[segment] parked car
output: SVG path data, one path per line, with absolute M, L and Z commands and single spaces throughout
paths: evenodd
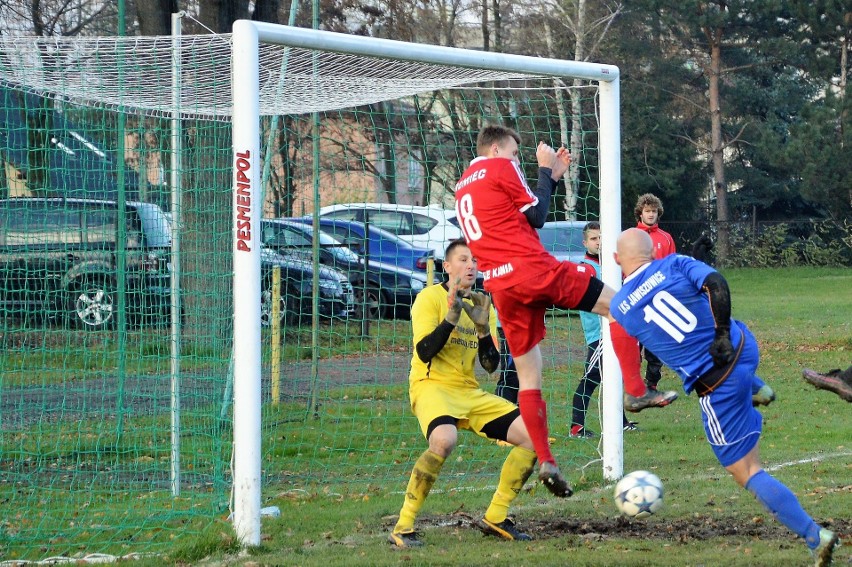
M 370 262 L 366 266 L 362 258 L 331 236 L 321 231 L 318 235 L 321 264 L 338 269 L 345 274 L 353 286 L 357 305 L 367 305 L 367 316 L 371 318 L 387 318 L 409 309 L 417 293 L 426 286 L 426 277 L 424 273 L 379 262 Z M 301 223 L 280 219 L 264 219 L 262 223 L 261 241 L 264 246 L 284 255 L 294 256 L 308 261 L 312 259 L 313 227 Z
M 321 217 L 342 219 L 368 223 L 398 236 L 415 246 L 433 249 L 436 258 L 442 260 L 447 246 L 451 241 L 463 237 L 454 210 L 433 206 L 419 206 L 378 203 L 349 203 L 333 205 L 321 208 L 319 212 Z
M 360 256 L 368 258 L 370 262 L 376 261 L 390 264 L 409 269 L 426 272 L 429 258 L 434 259 L 434 251 L 430 248 L 418 248 L 399 237 L 385 230 L 372 225 L 369 226 L 369 238 L 367 234 L 368 228 L 364 223 L 334 218 L 319 218 L 320 230 L 332 236 Z M 312 225 L 312 217 L 300 217 L 287 220 Z
M 0 199 L 0 304 L 5 312 L 21 316 L 63 319 L 74 326 L 87 329 L 103 329 L 113 325 L 117 306 L 117 277 L 116 254 L 118 207 L 115 201 L 79 199 L 37 198 Z M 126 295 L 129 320 L 164 316 L 170 312 L 170 258 L 171 236 L 167 219 L 157 205 L 138 202 L 126 202 Z
M 110 328 L 114 324 L 118 305 L 116 253 L 118 211 L 116 201 L 81 199 L 20 198 L 0 200 L 0 305 L 5 313 L 19 316 L 61 320 L 79 328 L 95 330 Z M 148 320 L 167 320 L 170 314 L 171 272 L 170 262 L 171 244 L 170 219 L 156 204 L 136 202 L 126 202 L 126 295 L 129 320 L 134 324 Z M 313 269 L 311 264 L 297 259 L 283 257 L 271 251 L 263 251 L 261 258 L 263 284 L 261 305 L 263 325 L 270 323 L 272 270 L 276 265 L 282 269 L 281 316 L 283 322 L 294 322 L 311 311 Z M 352 287 L 344 274 L 332 268 L 323 267 L 320 272 L 320 315 L 326 317 L 346 317 L 354 313 L 355 299 Z
M 537 229 L 540 239 L 546 250 L 561 261 L 566 260 L 577 263 L 585 256 L 585 248 L 582 243 L 583 239 L 582 231 L 586 221 L 577 221 L 565 220 L 546 222 L 542 228 Z
M 291 325 L 300 322 L 312 313 L 312 305 L 313 263 L 296 258 L 283 256 L 267 248 L 261 248 L 261 323 L 264 327 L 269 326 L 272 320 L 273 295 L 273 271 L 277 266 L 280 270 L 280 323 Z M 346 318 L 355 314 L 356 308 L 356 300 L 353 288 L 345 274 L 331 267 L 321 266 L 319 272 L 319 296 L 318 307 L 319 315 L 324 318 Z

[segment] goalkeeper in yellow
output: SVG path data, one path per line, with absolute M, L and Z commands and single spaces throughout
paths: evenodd
M 508 516 L 508 508 L 534 470 L 536 458 L 532 443 L 517 406 L 480 388 L 473 371 L 476 360 L 490 374 L 499 366 L 499 353 L 496 347 L 496 316 L 489 296 L 471 290 L 477 274 L 477 264 L 464 240 L 455 240 L 447 248 L 443 265 L 449 283 L 430 286 L 419 293 L 411 309 L 414 345 L 409 382 L 411 407 L 428 442 L 428 449 L 420 455 L 413 467 L 398 521 L 388 538 L 391 544 L 401 548 L 418 547 L 423 545 L 414 527 L 415 519 L 438 476 L 445 461 L 457 445 L 458 429 L 467 429 L 487 439 L 506 441 L 514 446 L 503 464 L 496 492 L 478 526 L 484 533 L 512 540 L 531 540 L 530 536 L 519 531 Z

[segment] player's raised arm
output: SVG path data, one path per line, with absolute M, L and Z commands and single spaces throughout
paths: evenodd
M 570 154 L 563 146 L 557 151 L 544 142 L 540 142 L 537 148 L 536 156 L 539 167 L 539 174 L 537 187 L 533 192 L 538 200 L 537 204 L 526 209 L 524 213 L 530 225 L 535 228 L 540 228 L 544 225 L 549 209 L 550 199 L 558 181 L 567 170 L 570 163 Z
M 715 327 L 715 337 L 708 351 L 717 367 L 724 367 L 734 359 L 734 350 L 732 345 L 730 332 L 731 324 L 731 311 L 730 292 L 727 282 L 723 276 L 717 272 L 713 272 L 704 279 L 702 288 L 708 295 L 711 312 L 713 316 Z

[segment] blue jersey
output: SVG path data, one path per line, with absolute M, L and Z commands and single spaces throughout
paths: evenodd
M 600 340 L 601 336 L 601 316 L 590 312 L 580 311 L 579 313 L 586 343 L 588 346 Z M 595 275 L 599 277 L 601 270 L 601 265 L 587 255 L 587 256 L 579 262 L 594 267 Z
M 611 313 L 627 332 L 660 358 L 662 362 L 677 372 L 683 381 L 684 391 L 691 392 L 697 378 L 713 368 L 713 360 L 708 351 L 715 337 L 715 325 L 707 293 L 701 290 L 706 277 L 715 271 L 704 263 L 683 255 L 671 255 L 645 265 L 625 279 L 622 287 L 611 301 Z M 738 324 L 731 322 L 731 339 L 735 349 L 744 336 Z

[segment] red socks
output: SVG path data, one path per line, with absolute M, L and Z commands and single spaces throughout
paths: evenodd
M 624 387 L 624 391 L 631 396 L 640 397 L 646 394 L 646 387 L 640 373 L 641 359 L 637 340 L 629 336 L 621 325 L 614 321 L 609 325 L 613 348 L 618 359 L 621 370 Z
M 546 405 L 541 396 L 541 390 L 535 389 L 518 391 L 518 404 L 522 418 L 532 441 L 539 463 L 549 462 L 555 465 L 555 460 L 551 452 L 548 437 L 548 431 Z

